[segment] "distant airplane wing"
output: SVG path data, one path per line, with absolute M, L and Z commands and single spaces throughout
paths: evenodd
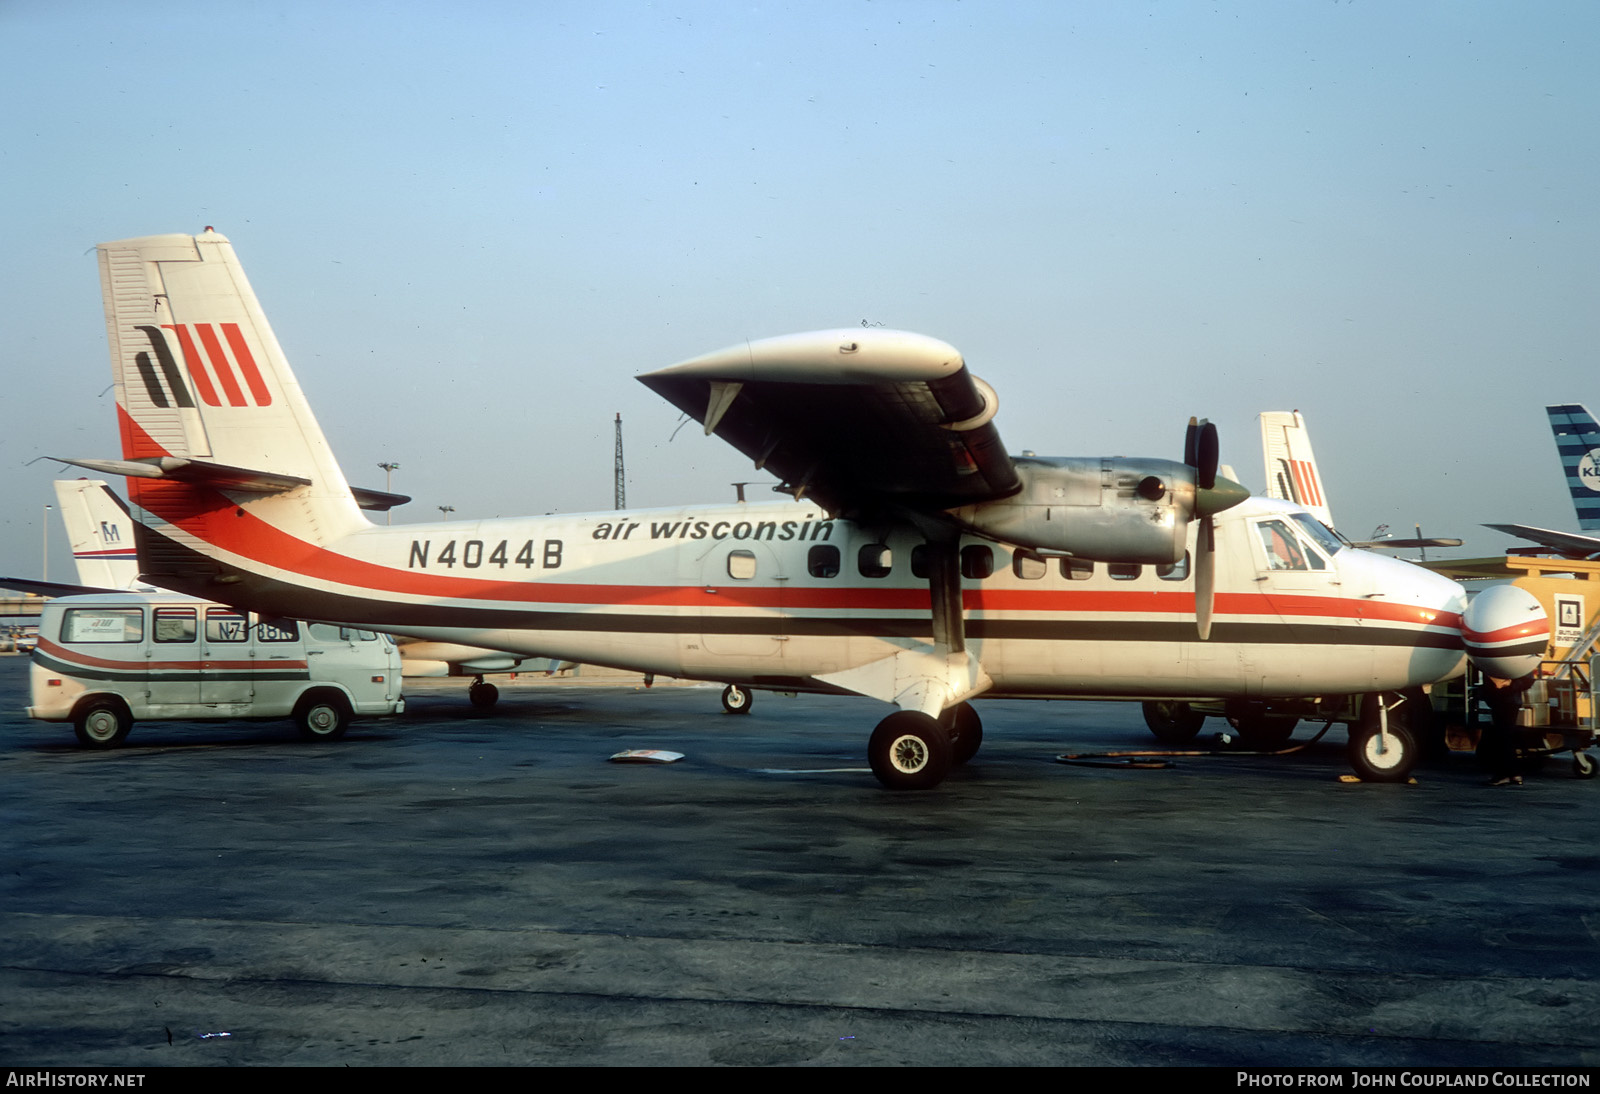
M 1486 527 L 1539 544 L 1566 557 L 1577 558 L 1588 558 L 1600 553 L 1600 537 L 1588 536 L 1517 524 L 1485 524 Z
M 783 491 L 812 498 L 834 512 L 850 514 L 892 503 L 941 510 L 1006 497 L 1022 488 L 1018 473 L 991 421 L 998 405 L 993 389 L 970 373 L 959 351 L 940 340 L 907 332 L 846 329 L 764 339 L 710 354 L 638 377 L 645 384 L 781 480 Z

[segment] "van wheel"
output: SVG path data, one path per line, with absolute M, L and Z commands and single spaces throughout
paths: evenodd
M 107 700 L 92 702 L 80 709 L 75 718 L 75 734 L 80 744 L 86 748 L 102 750 L 118 747 L 127 738 L 132 726 L 132 717 L 120 703 Z
M 302 702 L 294 714 L 294 720 L 302 738 L 313 741 L 337 740 L 344 735 L 350 722 L 350 710 L 342 698 L 326 697 L 316 697 Z

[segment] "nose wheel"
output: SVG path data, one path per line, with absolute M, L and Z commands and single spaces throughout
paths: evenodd
M 722 691 L 721 702 L 726 714 L 749 714 L 753 704 L 753 695 L 749 690 L 736 685 L 729 685 Z
M 499 695 L 498 688 L 479 677 L 469 687 L 468 694 L 471 705 L 475 708 L 485 710 L 491 709 L 496 705 Z

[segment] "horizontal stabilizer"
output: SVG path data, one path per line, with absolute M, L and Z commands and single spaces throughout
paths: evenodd
M 92 586 L 79 585 L 0 576 L 0 588 L 10 589 L 19 592 L 47 597 L 51 597 L 126 591 Z
M 365 488 L 351 487 L 351 491 L 359 507 L 368 511 L 385 511 L 412 501 L 410 496 L 391 493 Z
M 311 480 L 297 476 L 251 470 L 185 458 L 168 456 L 121 460 L 87 459 L 47 457 L 56 461 L 104 473 L 144 479 L 164 479 L 203 484 L 223 489 L 271 494 L 281 493 L 298 487 L 310 485 Z

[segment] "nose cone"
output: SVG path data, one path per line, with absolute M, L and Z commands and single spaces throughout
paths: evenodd
M 1250 496 L 1248 489 L 1231 479 L 1218 475 L 1215 480 L 1215 485 L 1210 488 L 1197 488 L 1196 492 L 1195 515 L 1202 517 L 1211 517 L 1240 503 Z
M 1528 591 L 1512 584 L 1492 586 L 1478 594 L 1463 613 L 1462 630 L 1464 645 L 1474 664 L 1488 676 L 1515 680 L 1536 670 L 1545 654 L 1551 633 L 1548 616 L 1539 601 Z

